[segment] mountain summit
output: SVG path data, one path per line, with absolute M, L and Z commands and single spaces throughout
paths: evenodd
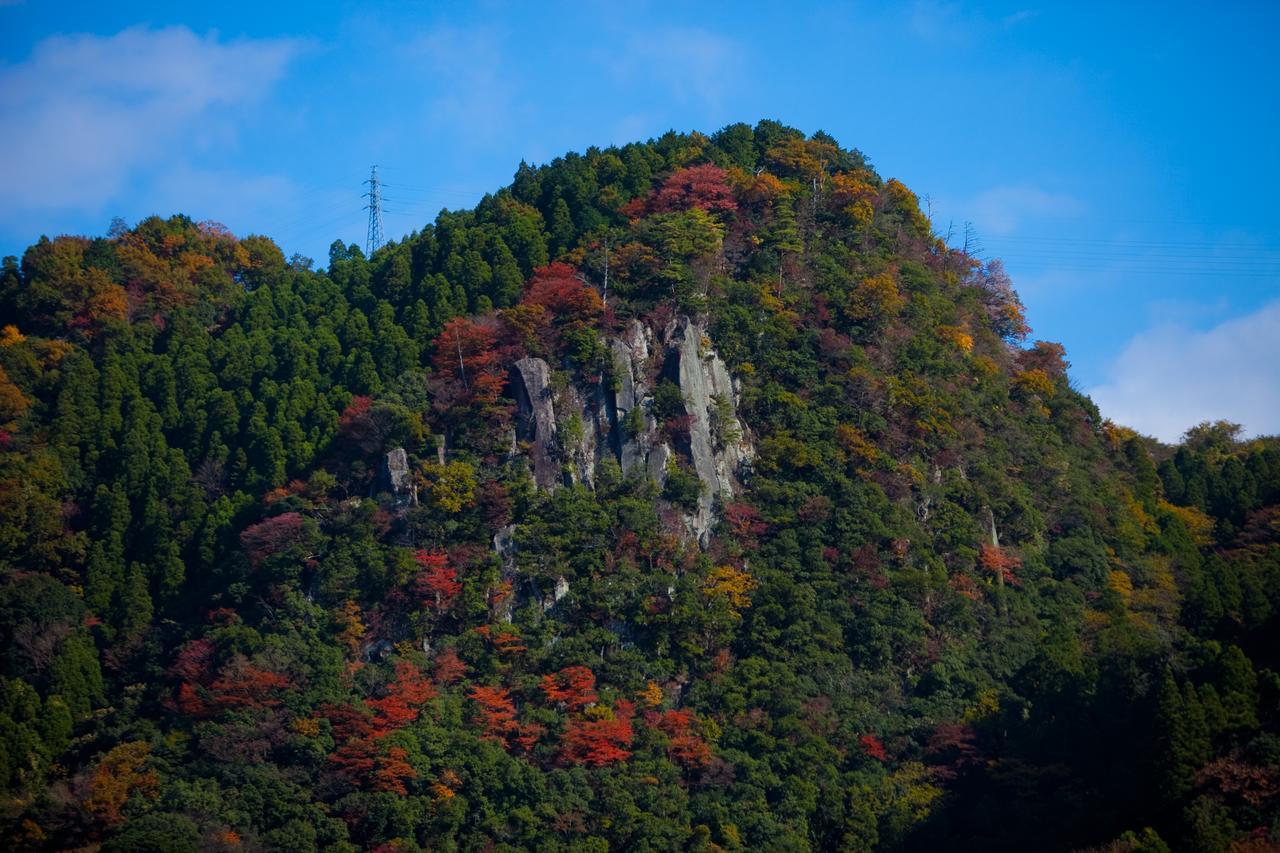
M 520 165 L 511 185 L 368 256 L 336 241 L 323 271 L 271 242 L 179 216 L 113 228 L 107 237 L 42 239 L 0 273 L 0 637 L 0 775 L 6 790 L 0 826 L 13 849 L 200 850 L 1169 850 L 1267 849 L 1280 818 L 1280 544 L 1280 445 L 1224 423 L 1199 425 L 1172 448 L 1108 421 L 1070 382 L 1064 347 L 1031 338 L 1025 311 L 1002 265 L 947 245 L 902 182 L 882 179 L 859 152 L 766 120 Z

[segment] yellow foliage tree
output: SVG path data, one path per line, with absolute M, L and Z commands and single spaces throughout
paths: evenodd
M 1052 380 L 1044 370 L 1037 368 L 1020 372 L 1015 379 L 1015 387 L 1025 395 L 1034 395 L 1045 399 L 1053 397 L 1056 390 Z
M 7 324 L 0 331 L 0 347 L 7 347 L 22 343 L 26 340 L 25 336 L 21 334 L 17 326 L 12 324 Z
M 874 202 L 877 196 L 875 188 L 855 173 L 840 173 L 831 178 L 829 184 L 830 197 L 839 210 L 856 226 L 863 227 L 870 225 L 874 217 Z
M 1204 546 L 1212 543 L 1214 523 L 1212 519 L 1202 511 L 1194 507 L 1180 507 L 1163 500 L 1158 503 L 1159 510 L 1178 519 L 1187 530 L 1194 544 L 1198 546 Z
M 704 584 L 704 592 L 711 600 L 725 600 L 735 615 L 741 610 L 751 607 L 750 593 L 758 586 L 758 582 L 748 573 L 729 565 L 722 565 L 711 570 Z
M 360 617 L 361 610 L 358 604 L 352 600 L 347 600 L 335 615 L 334 620 L 336 626 L 339 630 L 338 639 L 353 655 L 358 651 L 361 639 L 367 630 Z
M 656 708 L 661 705 L 664 697 L 661 688 L 653 681 L 649 681 L 643 689 L 639 692 L 638 697 L 645 706 L 651 708 Z
M 897 314 L 905 304 L 905 299 L 901 294 L 892 272 L 884 272 L 863 280 L 854 289 L 850 297 L 847 310 L 851 318 L 859 323 L 880 322 L 891 318 Z
M 938 327 L 939 334 L 942 338 L 958 348 L 967 355 L 972 352 L 974 342 L 972 335 L 960 326 L 943 325 Z
M 0 423 L 4 423 L 21 417 L 30 406 L 30 402 L 17 386 L 10 379 L 4 368 L 0 365 Z
M 465 462 L 452 461 L 442 465 L 431 463 L 424 463 L 421 468 L 423 483 L 435 504 L 448 513 L 457 513 L 474 505 L 475 501 L 474 494 L 477 484 L 474 468 Z

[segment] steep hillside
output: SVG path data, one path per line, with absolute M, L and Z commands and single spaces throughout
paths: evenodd
M 0 776 L 6 792 L 0 823 L 12 849 L 555 850 L 964 849 L 1257 850 L 1280 841 L 1280 645 L 1280 441 L 1242 441 L 1232 424 L 1201 425 L 1171 449 L 1109 422 L 1071 385 L 1063 347 L 1035 341 L 1004 269 L 943 245 L 909 190 L 830 138 L 763 121 L 521 166 L 510 186 L 368 257 L 336 242 L 323 272 L 260 236 L 238 239 L 216 224 L 154 218 L 99 238 L 43 239 L 0 271 L 0 472 Z

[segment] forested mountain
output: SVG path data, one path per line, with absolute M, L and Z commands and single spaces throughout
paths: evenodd
M 1035 340 L 1003 267 L 945 246 L 905 185 L 879 177 L 860 153 L 766 120 L 520 166 L 511 185 L 372 254 L 335 242 L 323 272 L 271 242 L 179 216 L 114 227 L 108 237 L 43 239 L 0 270 L 0 772 L 5 849 L 202 850 L 1268 850 L 1280 840 L 1280 442 L 1205 423 L 1172 448 L 1111 423 L 1070 382 L 1063 347 Z

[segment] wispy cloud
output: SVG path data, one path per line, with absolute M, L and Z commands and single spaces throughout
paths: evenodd
M 964 20 L 959 4 L 952 2 L 937 2 L 937 0 L 918 0 L 910 6 L 906 23 L 911 34 L 922 41 L 933 43 L 944 41 L 967 41 L 972 27 L 971 22 Z
M 1038 219 L 1072 217 L 1082 213 L 1086 207 L 1080 200 L 1068 194 L 1050 192 L 1030 184 L 1020 184 L 990 188 L 979 193 L 971 199 L 954 207 L 966 219 L 973 222 L 980 232 L 994 236 L 1006 236 L 1014 233 L 1026 222 Z
M 519 78 L 508 65 L 503 35 L 494 28 L 440 26 L 412 39 L 402 52 L 419 77 L 423 79 L 423 91 L 428 93 L 429 120 L 437 126 L 446 125 L 453 134 L 464 132 L 478 138 L 493 138 L 510 129 L 514 112 L 518 110 Z
M 1222 323 L 1201 333 L 1180 324 L 1163 324 L 1136 335 L 1112 365 L 1108 382 L 1089 392 L 1105 416 L 1168 442 L 1177 440 L 1186 429 L 1204 420 L 1226 419 L 1243 424 L 1250 434 L 1280 433 L 1280 301 L 1274 301 L 1252 313 Z
M 670 97 L 681 103 L 694 104 L 715 114 L 719 112 L 727 96 L 739 84 L 746 50 L 729 36 L 694 27 L 666 27 L 634 35 L 625 42 L 620 52 L 610 59 L 609 64 L 614 74 L 620 78 L 655 83 L 665 88 Z
M 1011 29 L 1021 24 L 1033 19 L 1039 15 L 1039 11 L 1030 9 L 1022 9 L 1004 17 L 1001 22 L 1002 26 L 1006 29 Z
M 237 109 L 260 99 L 281 77 L 304 45 L 296 39 L 220 41 L 216 34 L 201 37 L 184 27 L 161 29 L 134 27 L 111 36 L 57 35 L 38 42 L 27 61 L 0 70 L 0 118 L 7 130 L 0 137 L 0 181 L 7 189 L 6 219 L 34 211 L 98 212 L 135 177 L 160 171 L 158 164 L 172 162 L 176 151 L 225 144 L 234 138 Z

